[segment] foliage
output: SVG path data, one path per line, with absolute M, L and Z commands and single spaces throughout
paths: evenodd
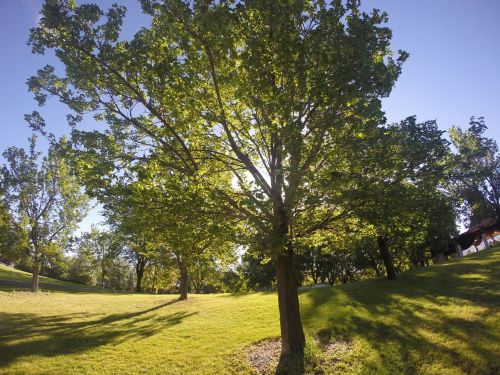
M 26 239 L 24 234 L 16 224 L 8 208 L 5 204 L 3 200 L 0 199 L 0 262 L 11 264 L 22 264 L 26 262 L 26 255 L 21 249 L 27 245 L 25 245 Z
M 33 271 L 33 289 L 37 290 L 38 274 L 42 265 L 54 265 L 67 245 L 70 235 L 76 228 L 76 224 L 82 219 L 86 212 L 87 200 L 86 196 L 82 194 L 80 186 L 70 172 L 69 166 L 58 152 L 57 144 L 50 146 L 47 155 L 41 158 L 41 153 L 36 150 L 36 136 L 30 137 L 30 146 L 28 151 L 21 148 L 11 147 L 5 151 L 3 155 L 7 163 L 2 170 L 6 187 L 5 199 L 9 207 L 16 225 L 27 239 L 26 244 L 21 250 L 29 257 Z M 64 144 L 63 138 L 59 143 Z
M 77 283 L 89 285 L 97 285 L 97 275 L 95 271 L 95 260 L 91 251 L 83 246 L 77 246 L 74 253 L 72 257 L 68 268 L 67 279 L 72 282 Z
M 209 186 L 212 194 L 246 220 L 262 240 L 263 250 L 275 262 L 283 327 L 290 327 L 283 334 L 283 350 L 302 351 L 304 343 L 293 274 L 293 240 L 295 235 L 304 236 L 330 224 L 339 214 L 339 205 L 316 183 L 318 174 L 341 167 L 343 162 L 333 157 L 339 149 L 351 149 L 368 128 L 376 127 L 383 118 L 379 99 L 389 94 L 407 56 L 403 51 L 395 58 L 390 48 L 391 31 L 385 26 L 387 15 L 377 10 L 369 14 L 361 11 L 358 2 L 316 1 L 291 3 L 287 1 L 197 2 L 174 0 L 159 2 L 152 0 L 141 1 L 143 11 L 152 17 L 151 27 L 140 30 L 131 41 L 119 41 L 119 34 L 125 12 L 123 7 L 114 4 L 106 14 L 95 5 L 85 4 L 76 7 L 75 2 L 46 0 L 39 25 L 32 30 L 29 42 L 36 54 L 52 49 L 66 68 L 64 77 L 58 77 L 51 65 L 41 69 L 28 83 L 38 102 L 43 105 L 49 95 L 57 97 L 76 113 L 70 117 L 76 123 L 86 112 L 95 112 L 97 120 L 106 120 L 110 128 L 102 134 L 74 132 L 77 139 L 86 138 L 86 151 L 95 158 L 85 167 L 95 175 L 110 176 L 110 185 L 120 168 L 149 159 L 157 160 L 163 166 L 166 177 L 173 170 L 194 181 L 211 180 Z M 234 186 L 227 185 L 225 177 L 229 174 L 234 178 Z M 116 152 L 120 158 L 107 158 Z
M 351 203 L 352 210 L 362 226 L 364 231 L 377 238 L 380 252 L 389 278 L 396 278 L 394 260 L 400 260 L 400 266 L 405 267 L 405 262 L 408 258 L 402 245 L 406 238 L 416 235 L 418 231 L 426 231 L 426 223 L 435 223 L 434 227 L 441 227 L 440 238 L 445 242 L 454 231 L 449 227 L 454 220 L 454 213 L 447 208 L 449 199 L 443 192 L 446 175 L 446 159 L 449 154 L 448 142 L 443 138 L 443 131 L 439 130 L 435 121 L 425 121 L 420 124 L 414 116 L 375 131 L 381 133 L 380 142 L 367 149 L 363 149 L 352 155 L 349 166 L 344 174 L 337 173 L 329 177 L 329 181 L 336 180 Z M 433 208 L 434 204 L 438 205 L 438 209 Z
M 500 156 L 496 141 L 483 135 L 487 128 L 483 117 L 477 118 L 471 117 L 468 128 L 464 130 L 458 127 L 452 127 L 449 131 L 450 138 L 456 151 L 451 162 L 453 167 L 451 180 L 449 188 L 461 202 L 465 203 L 461 211 L 463 219 L 471 225 L 476 225 L 483 219 L 495 217 L 498 221 L 500 217 Z
M 242 257 L 242 263 L 240 267 L 240 272 L 246 282 L 247 289 L 256 290 L 271 290 L 275 288 L 276 278 L 274 268 L 271 262 L 262 255 L 254 254 L 256 253 L 247 252 Z

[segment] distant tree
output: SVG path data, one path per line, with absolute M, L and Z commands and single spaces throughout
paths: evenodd
M 135 271 L 128 260 L 122 258 L 118 258 L 114 263 L 113 267 L 110 274 L 107 279 L 106 283 L 109 288 L 121 290 L 125 290 L 132 291 L 136 289 Z
M 207 249 L 194 256 L 190 266 L 191 284 L 195 293 L 211 293 L 223 290 L 223 278 L 230 266 L 236 262 L 236 258 L 234 250 L 234 244 L 224 239 L 223 234 L 219 239 L 214 236 L 214 240 Z
M 414 225 L 421 221 L 420 217 L 425 216 L 432 199 L 438 189 L 443 186 L 446 175 L 446 159 L 449 154 L 448 142 L 443 138 L 443 131 L 439 130 L 435 121 L 417 122 L 416 117 L 409 117 L 403 121 L 378 129 L 384 135 L 379 137 L 380 141 L 368 150 L 362 150 L 363 158 L 354 154 L 349 167 L 347 177 L 338 176 L 350 180 L 350 190 L 345 192 L 353 201 L 353 212 L 367 226 L 373 228 L 382 260 L 389 280 L 395 279 L 397 270 L 394 264 L 394 256 L 390 242 L 397 243 L 411 235 L 418 225 Z M 353 174 L 362 178 L 348 178 Z M 400 258 L 408 261 L 408 256 Z M 401 251 L 403 247 L 394 247 Z
M 146 269 L 143 281 L 146 289 L 156 294 L 160 292 L 169 292 L 174 290 L 177 274 L 176 276 L 175 269 L 171 264 L 160 257 L 159 259 L 156 259 L 151 262 L 150 266 Z
M 2 169 L 6 186 L 5 198 L 11 211 L 16 225 L 26 234 L 27 244 L 22 250 L 30 259 L 33 274 L 32 291 L 37 291 L 41 267 L 51 259 L 56 259 L 58 254 L 64 251 L 70 235 L 75 229 L 77 223 L 85 216 L 87 205 L 87 199 L 75 179 L 71 174 L 68 165 L 58 153 L 56 146 L 51 146 L 46 156 L 41 157 L 41 153 L 36 151 L 36 136 L 31 136 L 30 145 L 28 152 L 21 148 L 11 147 L 2 154 L 7 162 Z
M 21 249 L 26 247 L 26 239 L 23 232 L 15 222 L 9 210 L 2 199 L 0 199 L 0 262 L 9 263 L 24 263 L 26 259 L 25 253 Z
M 245 290 L 245 285 L 243 276 L 235 270 L 229 269 L 223 273 L 221 281 L 223 286 L 223 292 L 230 293 L 236 293 L 241 292 Z
M 153 260 L 156 254 L 156 248 L 152 241 L 144 236 L 135 239 L 133 234 L 126 243 L 124 250 L 125 258 L 131 262 L 135 270 L 135 291 L 139 293 L 142 292 L 142 281 L 145 274 L 146 268 Z
M 94 272 L 98 281 L 97 285 L 102 288 L 104 288 L 106 279 L 111 272 L 115 262 L 121 254 L 123 243 L 117 234 L 109 230 L 99 230 L 93 225 L 90 231 L 82 234 L 80 240 L 80 252 L 86 253 L 92 261 Z
M 274 267 L 270 259 L 266 259 L 264 255 L 259 255 L 253 252 L 247 252 L 242 256 L 241 272 L 245 279 L 249 289 L 254 290 L 271 290 L 275 287 L 276 277 Z
M 465 204 L 461 210 L 463 218 L 472 225 L 478 224 L 483 219 L 493 217 L 500 221 L 500 157 L 496 140 L 484 136 L 487 127 L 483 117 L 471 117 L 468 128 L 464 130 L 458 127 L 452 127 L 449 131 L 450 139 L 456 151 L 452 159 L 453 176 L 449 188 Z
M 301 279 L 304 280 L 308 275 L 312 280 L 313 284 L 317 284 L 321 281 L 324 281 L 324 277 L 322 277 L 324 273 L 325 263 L 325 251 L 322 247 L 318 246 L 309 246 L 301 252 L 296 258 L 295 261 L 296 266 L 296 270 L 304 275 Z
M 366 250 L 366 236 L 373 233 L 364 228 L 365 223 L 360 222 L 355 216 L 351 216 L 337 222 L 335 228 L 328 230 L 319 231 L 315 235 L 308 238 L 304 238 L 297 242 L 297 246 L 304 248 L 299 257 L 302 263 L 299 269 L 309 277 L 314 284 L 327 282 L 332 285 L 337 282 L 344 283 L 362 277 L 365 268 L 371 265 L 362 250 Z M 378 253 L 375 257 L 378 259 Z
M 446 194 L 441 191 L 435 190 L 425 194 L 421 199 L 421 203 L 417 209 L 413 213 L 410 225 L 410 232 L 401 246 L 405 247 L 408 256 L 412 264 L 422 266 L 428 265 L 429 260 L 439 260 L 444 258 L 449 251 L 449 240 L 457 234 L 456 220 L 457 216 L 454 210 L 454 201 Z
M 225 185 L 231 184 L 227 175 L 219 175 L 215 181 L 208 176 L 204 181 L 193 180 L 175 171 L 165 174 L 158 160 L 150 160 L 134 167 L 134 177 L 115 184 L 101 200 L 105 205 L 109 222 L 128 239 L 129 259 L 133 259 L 138 271 L 138 281 L 148 264 L 159 259 L 169 259 L 168 264 L 178 268 L 180 300 L 187 300 L 189 285 L 193 286 L 195 291 L 201 291 L 207 270 L 211 272 L 218 264 L 232 261 L 234 257 L 233 235 L 238 226 L 236 221 L 238 217 L 215 197 L 208 186 L 212 184 Z M 196 278 L 190 283 L 190 274 Z
M 98 276 L 95 271 L 95 260 L 91 251 L 88 247 L 84 246 L 80 243 L 74 245 L 72 257 L 70 258 L 67 277 L 68 281 L 89 285 L 98 285 Z
M 364 231 L 362 235 L 358 239 L 355 244 L 355 250 L 358 263 L 362 265 L 361 267 L 367 272 L 368 269 L 373 270 L 374 275 L 377 277 L 383 276 L 383 268 L 384 266 L 380 257 L 378 249 L 378 245 L 376 239 L 373 235 L 373 232 L 368 231 Z
M 11 215 L 8 210 L 5 206 L 1 200 L 0 203 L 0 261 L 4 262 L 8 262 L 12 259 L 9 253 L 13 247 L 11 243 L 12 221 Z

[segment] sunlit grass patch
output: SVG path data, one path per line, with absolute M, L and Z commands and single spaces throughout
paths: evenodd
M 248 360 L 248 349 L 257 342 L 278 337 L 279 329 L 276 295 L 272 293 L 255 293 L 239 295 L 192 295 L 186 302 L 176 302 L 176 296 L 84 292 L 77 293 L 61 292 L 56 293 L 0 292 L 0 373 L 72 373 L 91 373 L 244 374 L 254 371 Z M 443 266 L 435 266 L 402 274 L 397 282 L 374 280 L 305 291 L 300 294 L 304 325 L 310 341 L 303 364 L 305 373 L 375 374 L 499 374 L 500 333 L 499 318 L 500 252 L 493 248 Z

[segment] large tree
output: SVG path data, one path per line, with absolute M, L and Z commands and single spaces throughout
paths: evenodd
M 81 188 L 71 173 L 68 165 L 58 152 L 59 147 L 55 145 L 50 147 L 46 157 L 36 150 L 36 135 L 30 138 L 30 146 L 28 152 L 22 148 L 11 147 L 3 153 L 6 163 L 2 170 L 6 186 L 6 199 L 13 215 L 17 227 L 21 229 L 27 238 L 26 245 L 21 249 L 29 258 L 33 269 L 32 291 L 37 291 L 40 271 L 43 264 L 64 250 L 71 234 L 76 228 L 76 224 L 82 219 L 86 212 L 87 204 L 87 197 L 81 192 Z
M 231 172 L 235 181 L 231 189 L 214 183 L 211 187 L 215 194 L 245 218 L 262 239 L 262 250 L 275 262 L 283 354 L 302 352 L 305 343 L 301 320 L 293 265 L 294 237 L 306 235 L 331 224 L 340 213 L 338 202 L 331 203 L 315 184 L 317 173 L 342 164 L 337 160 L 332 164 L 326 156 L 351 145 L 361 138 L 365 128 L 376 126 L 383 118 L 379 98 L 389 95 L 407 53 L 394 57 L 390 47 L 391 32 L 385 25 L 388 15 L 376 10 L 368 14 L 360 10 L 358 1 L 332 1 L 223 1 L 141 0 L 143 10 L 152 17 L 151 27 L 140 30 L 131 41 L 119 41 L 119 32 L 125 12 L 123 7 L 113 6 L 106 14 L 95 5 L 85 4 L 76 6 L 74 1 L 46 0 L 39 25 L 31 31 L 30 43 L 35 53 L 42 53 L 51 48 L 65 66 L 65 75 L 58 78 L 53 67 L 47 66 L 28 82 L 41 105 L 50 96 L 55 96 L 77 113 L 71 117 L 73 122 L 89 111 L 95 111 L 97 119 L 106 120 L 109 125 L 107 138 L 120 143 L 139 158 L 159 158 L 166 171 L 173 169 L 193 179 L 202 180 L 207 176 Z M 112 162 L 108 167 L 113 169 L 118 167 Z

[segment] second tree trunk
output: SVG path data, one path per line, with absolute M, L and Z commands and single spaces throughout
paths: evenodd
M 39 282 L 40 264 L 36 262 L 35 263 L 33 267 L 32 284 L 32 292 L 37 292 L 39 287 Z
M 188 296 L 188 283 L 189 285 L 188 271 L 186 266 L 183 262 L 180 265 L 180 275 L 179 294 L 180 292 L 179 300 L 186 300 Z
M 380 255 L 383 261 L 386 271 L 388 280 L 395 280 L 396 278 L 396 272 L 394 266 L 392 257 L 390 253 L 386 238 L 380 235 L 377 239 Z

